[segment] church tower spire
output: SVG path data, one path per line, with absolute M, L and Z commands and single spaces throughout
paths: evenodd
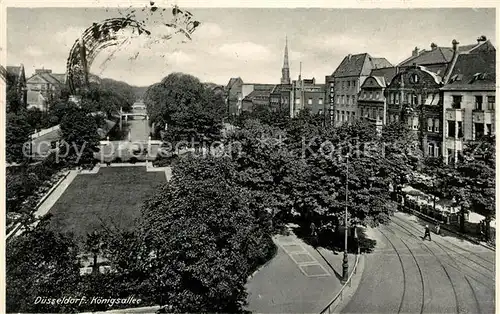
M 285 39 L 285 40 L 284 61 L 282 71 L 281 84 L 290 84 L 290 74 L 288 58 L 288 51 L 287 36 Z

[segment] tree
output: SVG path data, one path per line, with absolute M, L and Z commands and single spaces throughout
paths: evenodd
M 17 114 L 12 112 L 7 114 L 6 121 L 6 158 L 7 162 L 21 162 L 25 161 L 29 156 L 30 152 L 28 146 L 24 146 L 30 141 L 31 128 L 24 113 Z
M 37 298 L 59 298 L 70 295 L 76 295 L 74 288 L 79 280 L 79 266 L 76 247 L 71 238 L 50 231 L 42 221 L 35 230 L 27 231 L 8 242 L 6 248 L 6 312 L 73 312 L 76 306 L 68 304 L 47 304 L 35 302 Z
M 94 156 L 94 152 L 98 152 L 99 138 L 97 131 L 97 127 L 96 118 L 91 114 L 79 108 L 74 107 L 70 107 L 62 119 L 60 125 L 63 140 L 66 144 L 61 146 L 61 155 L 66 162 L 79 165 L 87 165 L 95 163 Z
M 225 112 L 225 107 L 224 100 L 220 94 L 202 84 L 198 79 L 192 76 L 180 73 L 173 73 L 164 78 L 161 83 L 151 86 L 146 93 L 145 101 L 150 119 L 158 129 L 167 129 L 165 139 L 173 142 L 184 141 L 203 141 L 209 144 L 220 139 L 220 132 L 222 128 L 222 122 Z
M 20 96 L 17 91 L 16 88 L 12 87 L 7 90 L 6 100 L 7 108 L 6 108 L 7 113 L 18 113 L 26 109 L 24 104 L 22 104 Z
M 203 160 L 192 158 L 186 158 L 175 168 L 172 180 L 147 202 L 143 208 L 144 230 L 149 230 L 148 241 L 154 249 L 149 273 L 152 289 L 151 294 L 157 296 L 157 302 L 162 305 L 167 304 L 172 307 L 172 312 L 240 312 L 245 302 L 246 294 L 244 287 L 248 276 L 265 258 L 271 246 L 269 230 L 260 223 L 258 213 L 252 205 L 250 193 L 236 184 L 234 166 L 227 158 L 210 158 Z
M 495 150 L 495 136 L 486 136 L 476 141 L 469 141 L 465 146 L 464 152 L 464 157 L 461 162 L 455 165 L 452 174 L 448 176 L 449 193 L 454 198 L 456 205 L 460 206 L 461 210 L 461 231 L 465 233 L 464 217 L 465 219 L 465 211 L 469 209 L 482 215 L 486 218 L 487 226 L 487 238 L 489 238 L 489 223 L 495 216 L 495 161 L 496 157 Z

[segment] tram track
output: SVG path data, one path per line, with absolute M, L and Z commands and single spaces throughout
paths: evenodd
M 407 275 L 406 273 L 404 264 L 400 254 L 393 241 L 383 232 L 379 228 L 379 231 L 387 240 L 393 248 L 397 255 L 400 262 L 401 267 L 403 274 L 403 292 L 398 310 L 398 314 L 402 312 L 402 310 L 406 294 L 407 279 Z M 410 253 L 417 268 L 420 276 L 420 280 L 422 291 L 421 295 L 421 299 L 420 314 L 423 314 L 425 303 L 425 284 L 423 278 L 423 274 L 420 266 L 413 252 L 407 244 L 401 239 L 400 240 Z M 392 230 L 387 230 L 390 232 Z
M 491 269 L 466 255 L 456 250 L 451 249 L 444 246 L 437 241 L 433 241 L 436 245 L 440 247 L 443 252 L 452 259 L 459 269 L 460 267 L 459 263 L 468 268 L 473 272 L 478 274 L 485 278 L 486 280 L 494 282 L 493 278 L 495 277 L 494 269 Z M 414 232 L 420 233 L 420 230 L 404 221 L 398 218 L 399 223 L 393 220 L 392 222 L 406 231 L 410 235 L 414 237 L 421 238 L 414 234 L 404 226 L 410 227 L 412 229 L 416 231 Z M 478 269 L 472 267 L 466 263 L 457 259 L 457 258 L 452 256 L 449 251 L 457 254 L 463 258 L 485 270 L 486 270 L 487 274 L 483 272 Z M 475 256 L 480 256 L 467 250 L 464 250 Z M 482 283 L 480 284 L 487 285 L 476 278 L 472 278 Z M 444 239 L 440 238 L 448 243 L 452 243 Z M 402 225 L 401 225 L 402 222 L 406 226 Z M 481 260 L 486 260 L 485 258 Z M 494 263 L 492 266 L 494 267 Z
M 471 283 L 468 276 L 460 269 L 461 266 L 459 265 L 458 260 L 451 255 L 446 247 L 436 241 L 432 241 L 449 257 L 449 259 L 453 262 L 455 266 L 449 265 L 457 270 L 457 272 L 461 274 L 467 283 L 467 285 L 472 293 L 472 296 L 474 300 L 477 313 L 481 313 L 481 309 L 479 300 L 478 300 L 476 292 Z M 454 285 L 450 275 L 448 271 L 445 267 L 441 258 L 436 254 L 432 250 L 428 245 L 422 242 L 421 245 L 425 246 L 430 253 L 436 258 L 445 272 L 452 286 L 455 297 L 457 309 L 457 313 L 460 313 L 459 299 Z M 409 229 L 402 225 L 393 221 L 394 225 L 395 225 L 404 230 L 406 234 L 418 239 L 421 239 L 421 237 L 414 234 Z M 420 233 L 415 227 L 405 223 L 406 226 L 410 227 Z M 462 262 L 460 262 L 464 265 L 472 269 L 470 266 Z M 475 280 L 481 283 L 477 278 L 472 278 Z M 486 277 L 486 275 L 480 272 L 477 273 L 481 274 Z M 473 262 L 477 262 L 471 259 L 467 259 Z M 460 254 L 459 255 L 466 258 L 467 257 Z M 482 284 L 486 286 L 483 282 Z M 453 251 L 457 253 L 459 252 Z

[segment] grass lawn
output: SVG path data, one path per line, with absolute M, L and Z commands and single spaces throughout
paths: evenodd
M 53 216 L 50 223 L 51 228 L 60 232 L 72 232 L 77 241 L 84 241 L 88 233 L 102 228 L 103 224 L 122 229 L 130 229 L 134 227 L 141 214 L 140 210 L 144 201 L 156 191 L 155 187 L 166 182 L 164 172 L 146 172 L 145 167 L 118 167 L 114 168 L 101 168 L 97 174 L 89 175 L 78 175 L 50 211 Z

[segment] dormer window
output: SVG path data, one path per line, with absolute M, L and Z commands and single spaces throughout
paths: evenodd
M 414 84 L 419 83 L 419 76 L 415 73 L 413 74 L 411 74 L 410 77 L 410 82 Z

